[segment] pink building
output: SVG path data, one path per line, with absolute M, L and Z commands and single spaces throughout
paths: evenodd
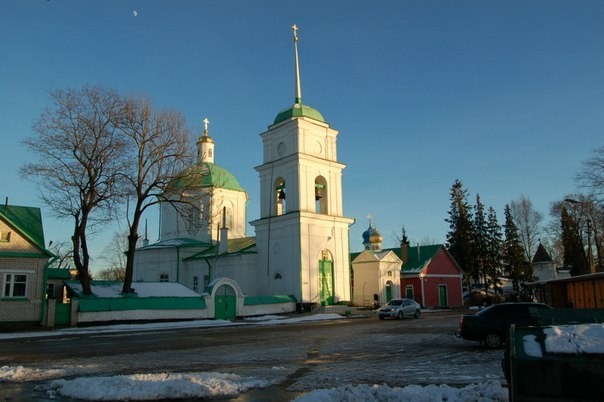
M 401 273 L 401 292 L 404 297 L 411 298 L 421 304 L 423 308 L 454 307 L 463 305 L 462 283 L 463 277 L 463 272 L 454 259 L 442 244 L 412 247 L 404 243 L 397 254 L 403 262 Z

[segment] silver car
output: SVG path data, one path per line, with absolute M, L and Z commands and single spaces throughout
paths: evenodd
M 415 318 L 419 318 L 421 309 L 421 307 L 418 303 L 411 299 L 404 298 L 402 299 L 392 299 L 385 305 L 378 310 L 378 315 L 381 320 L 387 317 L 401 319 L 405 316 L 412 316 Z

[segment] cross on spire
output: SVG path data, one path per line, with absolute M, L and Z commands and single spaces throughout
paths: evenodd
M 210 122 L 207 117 L 202 121 L 204 124 L 204 134 L 206 134 L 207 136 L 208 130 L 208 126 Z
M 296 42 L 298 39 L 297 34 L 298 28 L 296 24 L 295 23 L 292 27 L 293 31 L 293 37 Z

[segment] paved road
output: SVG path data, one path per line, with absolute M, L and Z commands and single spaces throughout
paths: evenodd
M 36 339 L 0 342 L 0 365 L 18 366 L 43 369 L 49 372 L 49 379 L 61 372 L 71 375 L 96 375 L 162 372 L 223 372 L 268 379 L 277 384 L 269 390 L 254 391 L 235 400 L 255 400 L 274 401 L 287 399 L 312 389 L 331 388 L 346 384 L 386 384 L 394 386 L 437 384 L 462 385 L 494 379 L 504 382 L 500 364 L 502 351 L 485 350 L 477 344 L 455 338 L 453 334 L 458 325 L 459 313 L 426 313 L 419 319 L 389 320 L 381 321 L 374 317 L 278 325 L 169 330 L 123 334 L 74 336 L 58 339 Z

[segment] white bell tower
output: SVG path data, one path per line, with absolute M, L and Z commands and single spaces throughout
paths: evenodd
M 343 216 L 342 199 L 342 172 L 346 165 L 337 161 L 337 131 L 331 128 L 319 111 L 302 103 L 299 68 L 297 28 L 294 24 L 295 84 L 295 104 L 278 114 L 273 124 L 261 136 L 263 143 L 263 164 L 256 168 L 260 177 L 260 219 L 250 223 L 255 226 L 258 261 L 257 269 L 259 290 L 271 294 L 292 294 L 304 305 L 320 304 L 327 305 L 350 300 L 349 227 L 355 220 Z

